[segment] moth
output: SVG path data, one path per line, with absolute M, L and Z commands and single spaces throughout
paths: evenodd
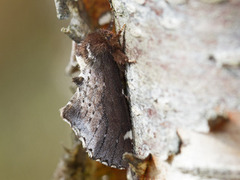
M 109 166 L 121 169 L 128 167 L 127 162 L 123 160 L 123 154 L 126 152 L 133 153 L 132 132 L 132 127 L 126 98 L 123 92 L 124 86 L 123 87 L 121 72 L 118 65 L 124 65 L 128 60 L 127 56 L 125 55 L 119 42 L 121 30 L 117 35 L 108 30 L 101 29 L 88 35 L 76 48 L 76 57 L 80 65 L 81 74 L 73 79 L 77 86 L 77 90 L 76 92 L 68 103 L 61 111 L 61 115 L 64 120 L 70 124 L 76 135 L 82 142 L 83 146 L 86 150 L 91 158 Z

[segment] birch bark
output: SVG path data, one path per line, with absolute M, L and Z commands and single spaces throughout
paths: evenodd
M 240 1 L 218 1 L 176 0 L 160 1 L 138 0 L 111 0 L 115 14 L 117 25 L 121 26 L 126 23 L 126 52 L 129 58 L 137 61 L 137 63 L 128 67 L 127 76 L 130 97 L 136 149 L 138 156 L 144 158 L 150 152 L 154 157 L 159 173 L 157 178 L 168 179 L 240 179 L 240 17 Z M 168 162 L 171 155 L 171 163 Z

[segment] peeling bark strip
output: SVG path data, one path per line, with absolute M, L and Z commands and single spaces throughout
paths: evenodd
M 57 18 L 61 20 L 66 19 L 68 19 L 70 15 L 70 12 L 66 2 L 68 1 L 66 0 L 53 0 L 55 1 L 57 16 Z
M 128 166 L 126 161 L 123 160 L 123 154 L 126 152 L 133 152 L 132 135 L 129 135 L 132 131 L 130 116 L 126 99 L 123 93 L 124 88 L 123 87 L 119 69 L 117 63 L 124 64 L 128 59 L 122 51 L 118 41 L 119 34 L 116 35 L 109 31 L 105 30 L 99 30 L 95 33 L 89 34 L 78 46 L 76 49 L 77 52 L 76 57 L 84 60 L 85 65 L 80 67 L 81 69 L 81 73 L 78 78 L 74 78 L 74 81 L 78 87 L 76 92 L 68 104 L 63 108 L 61 113 L 63 118 L 70 124 L 76 135 L 81 140 L 84 147 L 87 151 L 90 157 L 106 165 L 117 168 L 125 168 Z

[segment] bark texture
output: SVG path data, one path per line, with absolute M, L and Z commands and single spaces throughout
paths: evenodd
M 135 149 L 139 157 L 144 158 L 151 152 L 159 169 L 158 178 L 169 179 L 240 179 L 240 75 L 240 1 L 213 1 L 181 0 L 159 1 L 135 0 L 130 1 L 124 0 L 113 0 L 112 3 L 115 14 L 117 25 L 121 26 L 126 23 L 126 52 L 129 58 L 137 61 L 137 63 L 128 67 L 127 76 L 130 97 L 135 140 Z
M 201 179 L 240 179 L 240 17 L 240 1 L 236 0 L 229 1 L 217 0 L 168 0 L 162 1 L 140 0 L 112 0 L 110 2 L 115 19 L 115 24 L 118 30 L 126 23 L 124 41 L 126 53 L 130 60 L 134 60 L 137 62 L 128 66 L 126 74 L 129 95 L 130 99 L 136 154 L 139 158 L 144 159 L 150 154 L 157 170 L 153 176 L 157 179 L 165 179 L 169 180 L 182 179 L 196 180 Z M 71 65 L 74 70 L 76 63 L 73 57 Z M 91 21 L 88 21 L 86 28 L 91 29 Z M 77 23 L 79 18 L 73 18 L 71 22 Z M 77 41 L 83 35 L 77 35 Z M 84 30 L 84 34 L 92 30 Z M 129 174 L 128 179 L 134 178 Z M 60 13 L 59 18 L 64 18 Z M 58 2 L 68 2 L 63 0 Z

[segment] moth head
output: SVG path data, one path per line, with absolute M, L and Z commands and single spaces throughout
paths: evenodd
M 128 60 L 127 56 L 124 53 L 119 41 L 120 35 L 122 31 L 121 29 L 118 34 L 114 34 L 114 33 L 108 30 L 101 29 L 97 32 L 103 37 L 104 37 L 107 43 L 110 48 L 109 48 L 111 53 L 114 58 L 114 59 L 117 63 L 121 65 L 125 64 Z
M 108 30 L 102 29 L 100 29 L 96 32 L 98 33 L 103 37 L 104 37 L 106 41 L 110 42 L 111 40 L 115 35 L 114 33 Z
M 122 49 L 120 44 L 119 41 L 120 34 L 115 34 L 112 32 L 108 30 L 103 29 L 99 29 L 97 32 L 106 40 L 107 44 L 111 47 L 111 51 L 113 51 L 113 52 L 119 49 L 120 50 Z
M 119 34 L 117 34 L 117 35 L 110 31 L 102 29 L 99 29 L 99 30 L 95 32 L 90 34 L 77 46 L 76 51 L 76 56 L 80 56 L 84 59 L 84 63 L 87 64 L 95 64 L 95 62 L 99 62 L 97 61 L 101 59 L 103 60 L 107 58 L 107 56 L 112 55 L 115 61 L 119 64 L 125 64 L 126 60 L 127 60 L 127 56 L 123 53 L 122 48 L 119 42 Z

